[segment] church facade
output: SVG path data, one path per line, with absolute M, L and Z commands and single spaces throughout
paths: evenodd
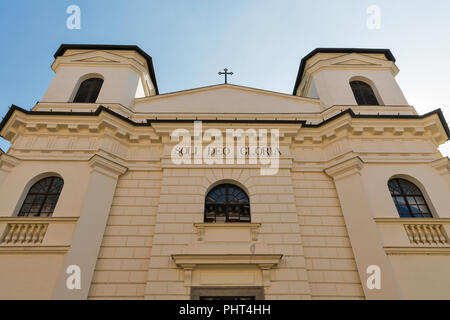
M 0 123 L 0 135 L 12 143 L 8 152 L 0 152 L 0 299 L 405 299 L 450 299 L 450 164 L 437 148 L 449 139 L 449 130 L 440 109 L 420 116 L 407 101 L 395 79 L 398 71 L 393 54 L 387 49 L 316 49 L 302 59 L 292 96 L 228 83 L 160 95 L 151 57 L 136 46 L 94 45 L 61 45 L 52 65 L 55 75 L 42 100 L 29 111 L 13 105 Z

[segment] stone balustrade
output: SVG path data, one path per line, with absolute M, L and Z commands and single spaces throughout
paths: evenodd
M 43 240 L 48 227 L 48 223 L 9 223 L 7 226 L 3 236 L 1 240 L 0 244 L 13 245 L 19 244 L 20 245 L 32 245 L 41 244 Z
M 449 240 L 443 228 L 443 224 L 423 224 L 419 223 L 417 224 L 405 224 L 404 226 L 411 244 L 418 245 L 444 245 L 449 244 Z
M 413 249 L 424 248 L 434 249 L 438 250 L 450 248 L 450 241 L 448 235 L 450 232 L 450 219 L 446 218 L 377 218 L 375 220 L 382 238 L 383 242 L 385 248 L 409 248 Z

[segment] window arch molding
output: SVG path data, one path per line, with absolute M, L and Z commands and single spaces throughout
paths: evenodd
M 204 193 L 204 199 L 212 189 L 222 184 L 230 184 L 235 185 L 240 188 L 246 193 L 248 197 L 250 197 L 250 193 L 248 188 L 243 184 L 240 182 L 236 180 L 230 179 L 224 179 L 216 181 L 207 188 L 206 189 Z
M 104 76 L 102 74 L 98 73 L 89 73 L 84 75 L 79 78 L 70 97 L 69 102 L 72 103 L 73 103 L 80 88 L 81 84 L 85 81 L 90 79 L 97 78 L 103 80 L 103 83 L 100 89 L 100 92 L 104 84 L 105 80 Z
M 13 214 L 14 217 L 18 217 L 23 204 L 31 188 L 38 182 L 44 179 L 51 177 L 57 177 L 63 180 L 64 182 L 64 179 L 61 174 L 54 172 L 46 172 L 38 175 L 37 175 L 28 181 L 23 189 L 23 190 L 20 197 L 17 202 Z M 63 188 L 59 197 L 58 202 L 60 201 L 64 188 Z M 55 212 L 57 208 L 57 204 L 55 208 L 56 209 L 52 212 Z
M 382 99 L 381 100 L 381 96 L 378 91 L 377 87 L 373 81 L 368 78 L 361 76 L 353 76 L 355 77 L 351 77 L 348 82 L 352 93 L 354 95 L 354 92 L 351 86 L 351 83 L 354 82 L 360 82 L 364 83 L 369 86 L 374 94 L 377 101 L 378 105 L 384 105 L 384 103 Z M 356 96 L 354 96 L 355 100 L 356 100 Z
M 225 179 L 216 182 L 208 187 L 204 195 L 204 223 L 213 222 L 219 223 L 222 222 L 230 222 L 251 223 L 251 213 L 250 196 L 246 187 L 237 181 Z M 224 215 L 217 215 L 217 212 L 211 215 L 210 205 L 215 205 L 211 200 L 210 193 L 223 187 L 226 188 L 227 195 L 229 191 L 231 196 L 231 189 L 236 192 L 241 196 L 245 197 L 247 199 L 242 203 L 230 202 L 226 201 L 225 203 L 216 202 L 215 204 L 224 208 Z M 231 212 L 228 212 L 227 209 L 235 209 Z M 232 213 L 240 212 L 237 216 Z
M 430 218 L 438 218 L 435 208 L 431 199 L 428 193 L 427 194 L 427 190 L 421 181 L 414 177 L 406 174 L 397 174 L 388 178 L 385 184 L 390 199 L 395 211 L 396 215 L 394 216 L 399 217 L 399 213 L 392 197 L 392 195 L 389 189 L 389 182 L 392 180 L 398 179 L 405 180 L 410 183 L 414 184 L 420 191 L 429 209 L 430 213 L 432 217 Z

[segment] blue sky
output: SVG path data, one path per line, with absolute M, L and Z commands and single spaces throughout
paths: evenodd
M 441 107 L 447 119 L 450 119 L 450 94 L 449 85 L 450 63 L 447 56 L 450 51 L 450 1 L 446 0 L 369 0 L 317 0 L 313 1 L 293 0 L 173 0 L 159 1 L 137 0 L 19 0 L 11 1 L 1 0 L 0 5 L 0 37 L 2 45 L 0 52 L 0 117 L 4 116 L 12 103 L 28 109 L 42 98 L 53 76 L 51 65 L 54 53 L 61 43 L 130 44 L 137 44 L 153 58 L 160 93 L 164 93 L 215 84 L 224 81 L 216 73 L 227 66 L 235 73 L 228 81 L 235 84 L 288 93 L 292 92 L 300 59 L 316 47 L 363 47 L 391 49 L 401 70 L 397 79 L 408 101 L 422 114 Z M 70 30 L 66 27 L 67 7 L 74 4 L 81 8 L 81 30 Z M 381 29 L 372 30 L 367 28 L 367 7 L 377 5 L 381 10 Z M 440 149 L 446 155 L 450 155 L 450 143 Z M 6 150 L 10 145 L 0 138 L 0 148 Z

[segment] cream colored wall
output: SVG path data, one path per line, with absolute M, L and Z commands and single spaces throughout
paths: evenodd
M 41 102 L 61 102 L 63 103 L 72 102 L 79 87 L 81 81 L 91 77 L 89 75 L 95 76 L 100 75 L 104 80 L 101 90 L 97 99 L 97 103 L 101 104 L 114 103 L 119 103 L 128 108 L 132 109 L 134 105 L 134 100 L 137 86 L 140 79 L 140 74 L 136 71 L 132 69 L 123 67 L 105 67 L 99 66 L 93 67 L 76 65 L 72 66 L 62 66 L 58 68 L 52 81 Z
M 170 159 L 170 132 L 180 127 L 180 123 L 152 123 L 152 127 L 134 126 L 103 112 L 98 117 L 38 116 L 15 112 L 1 133 L 13 142 L 11 149 L 0 157 L 0 236 L 10 223 L 21 223 L 15 216 L 28 187 L 43 174 L 51 172 L 63 177 L 65 185 L 52 218 L 35 220 L 49 226 L 42 242 L 24 250 L 21 246 L 0 244 L 0 274 L 10 274 L 16 262 L 21 271 L 4 280 L 14 298 L 27 291 L 26 298 L 100 299 L 188 299 L 192 286 L 264 286 L 266 299 L 363 299 L 431 297 L 447 298 L 449 242 L 436 245 L 413 244 L 405 231 L 405 224 L 414 222 L 398 218 L 387 187 L 388 178 L 398 175 L 411 178 L 421 186 L 437 218 L 413 223 L 439 224 L 449 237 L 449 165 L 436 148 L 448 138 L 436 114 L 423 119 L 356 119 L 347 114 L 319 127 L 303 127 L 299 124 L 282 125 L 281 168 L 276 176 L 262 176 L 258 167 L 247 165 L 232 166 L 174 165 Z M 326 66 L 314 73 L 313 80 L 321 100 L 290 96 L 237 86 L 225 85 L 133 100 L 143 62 L 119 59 L 122 66 L 114 65 L 115 55 L 76 52 L 55 62 L 56 75 L 44 98 L 46 108 L 57 102 L 62 111 L 73 106 L 66 103 L 74 91 L 78 80 L 87 72 L 103 73 L 106 80 L 98 101 L 132 106 L 142 114 L 129 114 L 136 121 L 157 117 L 188 117 L 213 118 L 266 119 L 299 117 L 317 123 L 329 118 L 355 102 L 348 81 L 355 76 L 365 76 L 374 82 L 384 103 L 401 107 L 352 107 L 355 113 L 415 114 L 414 108 L 409 107 L 394 79 L 396 67 L 377 56 L 350 56 L 366 61 L 369 66 L 341 65 Z M 204 198 L 209 188 L 221 181 L 237 183 L 249 192 L 253 223 L 240 225 L 209 225 L 203 223 Z M 79 263 L 83 267 L 83 283 L 81 292 L 67 292 L 65 286 L 65 266 Z M 365 267 L 374 263 L 382 266 L 383 292 L 367 291 Z M 213 124 L 208 127 L 228 128 L 228 124 Z M 89 110 L 90 106 L 82 105 L 79 110 Z M 70 61 L 73 54 L 82 60 Z M 344 56 L 333 62 L 346 62 Z M 37 267 L 31 270 L 22 263 Z M 337 59 L 332 55 L 324 58 Z
M 365 299 L 358 272 L 339 200 L 332 179 L 322 172 L 303 172 L 295 170 L 293 174 L 293 185 L 299 219 L 300 231 L 302 238 L 312 298 L 317 299 Z
M 450 256 L 447 254 L 436 255 L 424 254 L 405 255 L 399 254 L 392 254 L 389 258 L 395 273 L 397 281 L 402 289 L 404 299 L 421 300 L 446 300 L 450 299 L 450 278 L 448 275 L 450 264 Z
M 318 99 L 312 99 L 297 97 L 291 95 L 268 92 L 261 90 L 231 85 L 220 85 L 214 86 L 146 98 L 138 99 L 135 104 L 135 108 L 136 112 L 140 112 L 157 113 L 161 116 L 167 114 L 172 114 L 177 115 L 187 113 L 199 115 L 213 113 L 223 113 L 233 115 L 245 113 L 254 114 L 274 113 L 274 111 L 280 114 L 317 112 L 321 111 Z
M 309 299 L 311 295 L 308 280 L 296 206 L 292 186 L 292 182 L 289 170 L 281 170 L 277 176 L 260 176 L 259 169 L 206 169 L 177 169 L 164 169 L 160 197 L 145 294 L 145 299 L 189 299 L 190 286 L 237 286 L 265 286 L 266 299 Z M 261 223 L 256 240 L 240 236 L 236 225 L 229 224 L 223 227 L 226 237 L 220 236 L 199 240 L 194 223 L 203 223 L 204 213 L 204 198 L 209 187 L 221 180 L 226 181 L 235 181 L 248 190 L 251 203 L 252 223 Z M 216 277 L 203 275 L 214 271 L 214 266 L 204 267 L 197 267 L 193 269 L 192 279 L 186 280 L 187 274 L 176 265 L 170 255 L 177 254 L 195 255 L 228 254 L 253 254 L 282 254 L 283 257 L 279 265 L 267 272 L 271 280 L 263 284 L 263 273 L 257 266 L 249 270 L 249 266 L 240 266 L 241 269 L 233 269 L 217 260 L 216 264 L 220 266 L 221 272 L 216 273 Z M 254 275 L 249 278 L 235 277 L 239 272 L 249 272 Z
M 10 217 L 18 214 L 19 210 L 28 190 L 37 181 L 46 176 L 55 174 L 64 179 L 64 186 L 54 212 L 53 217 L 79 217 L 83 202 L 86 195 L 85 192 L 89 178 L 89 170 L 86 162 L 76 161 L 22 161 L 20 164 L 13 168 L 6 177 L 3 184 L 0 185 L 0 193 L 2 201 L 0 201 L 0 217 Z
M 241 254 L 250 253 L 252 241 L 243 233 L 229 225 L 224 230 L 226 235 L 223 239 L 218 229 L 206 234 L 203 241 L 198 241 L 198 232 L 193 224 L 203 222 L 204 197 L 210 186 L 222 180 L 237 182 L 250 191 L 252 223 L 261 223 L 254 253 L 284 253 L 282 265 L 270 270 L 271 281 L 266 290 L 266 299 L 299 299 L 303 298 L 328 299 L 360 299 L 364 297 L 339 205 L 332 181 L 322 173 L 295 173 L 292 181 L 289 171 L 285 170 L 277 177 L 260 177 L 257 170 L 227 169 L 165 169 L 162 176 L 157 172 L 129 172 L 120 179 L 106 229 L 89 296 L 90 299 L 120 298 L 129 299 L 189 299 L 189 287 L 184 287 L 184 271 L 175 265 L 171 254 L 207 254 L 230 253 Z M 247 267 L 203 267 L 194 268 L 191 286 L 259 286 L 263 283 L 261 270 Z
M 430 164 L 418 163 L 396 163 L 394 164 L 369 164 L 365 166 L 362 172 L 362 176 L 366 190 L 370 195 L 369 200 L 372 206 L 374 218 L 397 218 L 399 217 L 394 203 L 390 194 L 387 184 L 390 179 L 396 177 L 407 179 L 417 185 L 425 196 L 435 218 L 450 218 L 450 213 L 448 209 L 450 206 L 450 201 L 449 197 L 450 191 L 448 186 L 445 181 L 439 174 Z
M 320 97 L 321 106 L 326 109 L 334 105 L 355 105 L 357 104 L 350 86 L 349 82 L 355 80 L 361 80 L 371 85 L 379 101 L 379 105 L 400 106 L 405 106 L 409 105 L 395 79 L 395 77 L 399 71 L 394 62 L 388 61 L 384 54 L 337 53 L 319 53 L 315 55 L 306 61 L 302 80 L 297 89 L 296 96 Z
M 130 171 L 123 175 L 118 182 L 97 261 L 93 278 L 89 293 L 89 299 L 143 299 L 151 253 L 161 184 L 161 171 Z
M 57 278 L 54 276 L 59 274 L 62 268 L 64 258 L 64 254 L 38 253 L 33 254 L 7 253 L 0 252 L 0 300 L 36 300 L 51 299 Z
M 379 97 L 381 97 L 380 105 L 407 106 L 408 103 L 390 70 L 320 70 L 314 77 L 313 83 L 317 89 L 318 95 L 323 106 L 328 107 L 335 105 L 357 105 L 354 95 L 350 86 L 350 81 L 354 79 L 361 79 L 373 84 L 374 91 L 379 93 Z

